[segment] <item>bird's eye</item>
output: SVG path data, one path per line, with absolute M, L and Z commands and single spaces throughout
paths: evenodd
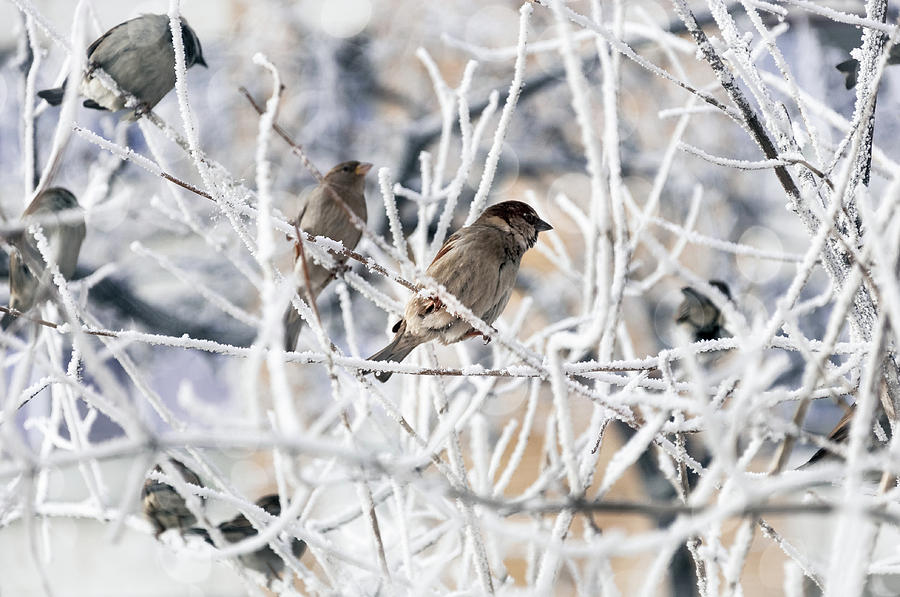
M 341 169 L 345 172 L 350 172 L 351 168 L 349 166 L 345 166 Z

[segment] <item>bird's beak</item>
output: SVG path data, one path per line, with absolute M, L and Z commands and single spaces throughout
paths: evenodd
M 199 56 L 195 57 L 194 64 L 197 64 L 203 66 L 204 68 L 208 68 L 208 66 L 204 59 L 203 59 L 202 55 L 197 55 Z
M 539 219 L 535 224 L 535 228 L 538 232 L 551 230 L 554 228 L 550 224 L 545 221 Z
M 355 174 L 359 176 L 364 176 L 370 171 L 374 164 L 368 163 L 362 163 L 357 166 L 355 170 Z

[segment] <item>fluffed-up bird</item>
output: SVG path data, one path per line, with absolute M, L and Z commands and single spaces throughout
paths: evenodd
M 152 109 L 176 84 L 175 57 L 169 17 L 163 14 L 145 14 L 115 26 L 92 43 L 87 49 L 88 67 L 80 82 L 79 91 L 86 98 L 82 104 L 88 108 L 101 110 L 118 111 L 125 108 L 126 98 L 107 88 L 95 74 L 99 67 L 112 78 L 121 90 L 135 96 L 140 103 L 133 117 L 140 111 Z M 197 64 L 206 67 L 199 38 L 193 30 L 182 17 L 182 38 L 187 69 Z M 59 105 L 62 101 L 66 85 L 65 81 L 61 87 L 40 91 L 37 95 L 52 105 Z
M 426 275 L 441 285 L 489 326 L 500 316 L 510 298 L 522 257 L 536 242 L 540 231 L 552 230 L 552 226 L 540 218 L 531 206 L 519 201 L 506 201 L 487 208 L 471 225 L 461 228 L 448 238 L 426 270 Z M 416 294 L 407 303 L 403 319 L 392 328 L 395 335 L 391 343 L 368 359 L 375 361 L 402 361 L 419 344 L 435 340 L 447 345 L 479 334 L 468 322 L 448 312 L 438 297 L 423 297 Z M 383 382 L 390 378 L 390 372 L 376 372 L 375 377 Z
M 368 220 L 365 196 L 365 178 L 373 164 L 354 161 L 347 161 L 334 166 L 323 178 L 322 182 L 304 197 L 296 221 L 300 229 L 313 236 L 324 236 L 341 242 L 345 248 L 354 249 L 361 238 L 362 231 L 354 225 L 338 198 L 364 223 Z M 335 272 L 314 262 L 311 258 L 307 257 L 309 280 L 309 293 L 314 301 L 334 277 Z M 293 305 L 289 305 L 284 315 L 284 349 L 290 351 L 294 350 L 304 322 Z M 305 276 L 301 264 L 296 262 L 295 267 L 301 285 L 298 289 L 299 297 L 308 301 Z M 339 265 L 346 260 L 337 255 L 333 255 Z M 295 260 L 300 258 L 297 252 Z
M 845 77 L 845 83 L 846 89 L 851 89 L 855 87 L 857 83 L 860 64 L 855 58 L 851 58 L 836 65 L 836 67 Z M 895 45 L 891 47 L 888 57 L 887 65 L 893 65 L 900 64 L 900 45 Z
M 692 287 L 683 287 L 681 290 L 684 297 L 677 310 L 675 321 L 688 329 L 694 341 L 712 340 L 721 338 L 727 335 L 725 328 L 725 319 L 717 306 L 704 294 Z M 732 300 L 729 288 L 725 283 L 719 280 L 710 280 L 709 284 L 719 290 L 728 300 Z
M 238 556 L 239 561 L 245 566 L 265 575 L 269 581 L 279 578 L 284 569 L 284 560 L 273 551 L 270 546 L 266 545 L 256 551 Z M 258 531 L 243 514 L 239 514 L 232 519 L 219 524 L 218 529 L 229 543 L 236 543 L 256 535 Z M 274 517 L 279 517 L 281 513 L 281 504 L 278 494 L 269 494 L 258 499 L 255 504 Z M 296 559 L 302 556 L 306 548 L 305 542 L 294 537 L 291 542 L 291 552 Z M 203 537 L 209 544 L 213 543 L 209 535 L 204 529 L 195 528 L 188 531 L 192 534 Z
M 166 483 L 148 478 L 144 483 L 141 494 L 143 513 L 153 526 L 157 537 L 167 530 L 176 529 L 183 531 L 196 523 L 196 517 L 187 506 L 184 497 L 172 486 Z M 202 483 L 198 475 L 176 458 L 168 460 L 180 474 L 185 483 L 202 487 Z M 159 473 L 166 472 L 160 465 L 156 465 L 152 471 Z
M 79 252 L 86 232 L 84 217 L 77 200 L 71 192 L 61 187 L 52 187 L 41 192 L 31 202 L 22 215 L 23 224 L 33 222 L 39 225 L 48 242 L 51 255 L 63 277 L 70 280 L 75 271 Z M 34 237 L 26 230 L 7 239 L 13 248 L 9 257 L 9 267 L 10 307 L 24 313 L 54 296 L 52 278 Z M 7 313 L 0 322 L 0 326 L 6 328 L 17 318 Z

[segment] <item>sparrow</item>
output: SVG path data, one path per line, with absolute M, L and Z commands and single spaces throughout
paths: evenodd
M 177 528 L 182 531 L 196 522 L 196 517 L 187 507 L 184 497 L 171 485 L 148 478 L 144 483 L 141 494 L 143 513 L 154 527 L 157 539 L 165 530 Z M 170 463 L 177 469 L 186 483 L 204 487 L 198 475 L 177 459 L 169 459 Z M 156 465 L 152 471 L 160 473 L 165 472 L 160 465 Z
M 489 326 L 499 317 L 509 301 L 523 254 L 536 243 L 539 232 L 551 230 L 552 226 L 540 218 L 531 206 L 519 201 L 506 201 L 487 208 L 471 225 L 461 228 L 448 238 L 426 270 L 426 275 L 443 286 Z M 393 326 L 394 338 L 386 347 L 369 358 L 374 361 L 401 361 L 419 344 L 435 340 L 447 345 L 479 334 L 469 323 L 448 312 L 438 297 L 424 297 L 416 294 L 407 302 L 403 319 Z M 384 383 L 390 378 L 391 372 L 378 372 L 374 376 Z
M 847 411 L 832 430 L 827 437 L 828 440 L 834 443 L 845 445 L 848 440 L 851 426 L 856 407 L 854 403 Z M 825 448 L 819 448 L 813 455 L 801 468 L 807 467 L 823 460 L 837 457 L 833 452 Z M 876 424 L 880 426 L 882 430 L 890 432 L 890 423 L 883 409 L 879 408 Z
M 55 262 L 64 278 L 71 279 L 75 271 L 79 252 L 86 232 L 84 218 L 77 200 L 71 192 L 61 187 L 53 187 L 43 191 L 34 198 L 22 215 L 23 224 L 35 220 L 41 227 L 50 247 Z M 9 265 L 10 307 L 24 313 L 51 297 L 53 284 L 34 237 L 26 230 L 8 238 L 11 247 Z M 1 328 L 6 328 L 17 318 L 7 313 L 0 322 Z M 65 212 L 62 217 L 56 215 Z
M 844 74 L 845 78 L 845 85 L 846 89 L 851 89 L 855 87 L 857 83 L 859 68 L 860 64 L 858 60 L 851 58 L 836 65 L 837 70 Z M 887 65 L 891 65 L 900 64 L 900 45 L 893 45 L 890 50 L 887 61 Z
M 681 290 L 684 297 L 677 310 L 675 321 L 679 324 L 684 324 L 690 331 L 695 342 L 700 341 L 719 339 L 728 335 L 724 327 L 726 321 L 719 309 L 707 296 L 691 287 L 683 287 Z M 710 280 L 709 284 L 717 289 L 730 301 L 732 300 L 731 294 L 727 285 L 719 280 Z
M 268 546 L 264 546 L 256 551 L 238 556 L 239 561 L 245 566 L 261 573 L 270 581 L 280 576 L 284 569 L 284 561 Z M 258 531 L 243 514 L 239 514 L 232 519 L 219 524 L 218 529 L 229 543 L 236 543 L 256 535 Z M 269 494 L 258 499 L 255 504 L 274 517 L 279 517 L 281 513 L 280 497 L 276 494 Z M 298 559 L 302 556 L 306 548 L 305 542 L 294 537 L 291 542 L 291 553 Z M 188 533 L 203 537 L 205 541 L 212 545 L 212 541 L 205 529 L 191 528 Z
M 364 192 L 366 176 L 373 164 L 354 161 L 347 161 L 334 166 L 324 177 L 321 183 L 305 196 L 296 220 L 300 229 L 313 236 L 322 236 L 339 241 L 348 249 L 354 249 L 360 240 L 362 233 L 354 224 L 335 197 L 339 197 L 363 223 L 368 219 Z M 284 350 L 291 351 L 295 349 L 303 321 L 294 306 L 289 304 L 283 318 L 284 326 Z M 334 277 L 334 271 L 307 259 L 310 286 L 309 293 L 314 300 Z M 301 264 L 296 263 L 300 252 L 295 252 L 295 269 L 301 282 L 298 292 L 301 298 L 308 300 L 305 277 Z M 333 255 L 340 265 L 346 260 L 339 256 Z
M 111 77 L 122 90 L 136 97 L 141 104 L 137 112 L 150 110 L 176 85 L 175 57 L 169 18 L 166 14 L 145 14 L 115 26 L 92 43 L 87 50 L 88 68 L 80 83 L 80 93 L 86 98 L 82 104 L 88 108 L 101 110 L 118 111 L 125 108 L 126 99 L 107 88 L 95 75 L 96 68 L 100 68 Z M 182 17 L 182 37 L 187 69 L 196 64 L 206 67 L 200 42 L 195 32 Z M 59 105 L 62 101 L 66 85 L 65 81 L 61 87 L 39 91 L 37 95 L 52 105 Z

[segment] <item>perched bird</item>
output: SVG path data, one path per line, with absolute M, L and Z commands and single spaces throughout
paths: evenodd
M 845 83 L 846 89 L 851 89 L 855 87 L 857 83 L 860 64 L 858 60 L 851 58 L 836 65 L 837 70 L 844 74 L 845 78 Z M 900 45 L 893 45 L 890 50 L 887 61 L 888 65 L 900 64 Z
M 270 581 L 280 576 L 284 568 L 284 561 L 267 545 L 253 552 L 238 556 L 239 561 L 245 566 L 264 574 Z M 230 543 L 236 543 L 256 535 L 258 531 L 243 514 L 239 514 L 232 519 L 221 523 L 217 526 L 224 538 Z M 274 517 L 279 517 L 281 513 L 280 497 L 276 494 L 269 494 L 258 499 L 255 504 Z M 300 558 L 306 550 L 305 542 L 294 537 L 291 542 L 291 551 L 294 557 Z M 212 540 L 204 529 L 195 528 L 188 531 L 192 534 L 202 536 L 208 543 L 212 544 Z
M 144 483 L 141 495 L 144 514 L 154 527 L 156 538 L 166 530 L 177 528 L 182 531 L 196 522 L 196 517 L 187 507 L 184 497 L 171 485 L 148 478 Z M 186 483 L 203 487 L 199 476 L 177 459 L 169 459 L 170 463 L 177 469 Z M 161 466 L 157 465 L 153 470 L 159 473 L 165 472 Z
M 55 262 L 64 278 L 69 279 L 74 275 L 79 252 L 86 230 L 83 215 L 77 200 L 71 192 L 61 187 L 53 187 L 43 191 L 35 197 L 22 215 L 23 224 L 33 220 L 39 224 L 49 244 Z M 9 238 L 12 248 L 9 264 L 10 307 L 24 313 L 51 297 L 53 284 L 43 258 L 32 235 L 25 231 Z M 16 318 L 8 313 L 0 322 L 4 330 Z
M 530 206 L 519 201 L 506 201 L 487 208 L 471 225 L 461 228 L 447 239 L 427 269 L 425 274 L 443 286 L 477 316 L 490 325 L 498 318 L 509 300 L 523 254 L 536 243 L 539 232 L 552 229 L 551 225 L 541 219 Z M 447 345 L 480 334 L 467 322 L 449 313 L 437 297 L 423 297 L 417 294 L 410 299 L 405 309 L 404 317 L 391 330 L 396 334 L 390 344 L 369 358 L 374 361 L 401 361 L 418 345 L 435 339 Z M 390 372 L 378 372 L 375 377 L 383 382 L 390 378 Z
M 367 210 L 364 192 L 366 176 L 373 164 L 354 161 L 347 161 L 334 166 L 324 177 L 322 182 L 304 198 L 296 221 L 300 229 L 313 236 L 324 236 L 341 242 L 348 250 L 355 248 L 363 233 L 352 222 L 349 216 L 335 197 L 339 197 L 362 222 L 367 221 Z M 310 286 L 309 293 L 314 300 L 335 276 L 332 270 L 307 259 Z M 303 322 L 298 312 L 289 304 L 284 316 L 284 349 L 294 351 Z M 301 283 L 298 293 L 303 300 L 308 300 L 303 272 L 301 268 L 297 270 Z M 338 256 L 334 256 L 340 264 L 346 261 Z
M 854 403 L 839 421 L 826 438 L 831 442 L 839 444 L 846 444 L 849 438 L 850 429 L 856 408 Z M 813 455 L 801 468 L 807 467 L 823 460 L 835 457 L 835 454 L 826 448 L 819 448 Z M 876 421 L 882 430 L 890 431 L 890 423 L 883 409 L 879 408 Z
M 676 323 L 685 325 L 690 331 L 694 341 L 712 340 L 721 338 L 727 335 L 724 326 L 726 321 L 718 308 L 707 296 L 691 287 L 683 287 L 682 292 L 684 297 L 677 310 Z M 709 284 L 719 290 L 728 300 L 732 300 L 730 290 L 725 283 L 719 280 L 711 280 Z
M 125 108 L 126 99 L 107 88 L 96 76 L 95 71 L 100 68 L 111 77 L 122 90 L 136 97 L 141 104 L 138 111 L 151 109 L 176 85 L 175 58 L 169 16 L 162 14 L 145 14 L 113 27 L 90 45 L 87 50 L 88 68 L 80 83 L 80 93 L 86 98 L 83 103 L 84 107 L 101 110 L 118 111 Z M 187 69 L 196 64 L 206 67 L 199 38 L 182 17 L 182 37 Z M 39 91 L 38 95 L 52 105 L 60 104 L 63 98 L 66 82 L 61 87 Z

